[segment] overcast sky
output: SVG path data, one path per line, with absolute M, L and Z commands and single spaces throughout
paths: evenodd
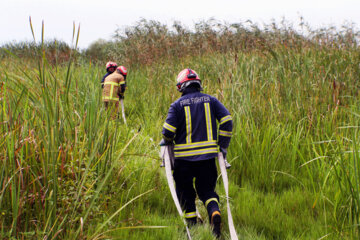
M 184 0 L 180 1 L 166 0 L 129 0 L 125 1 L 89 0 L 0 0 L 0 45 L 13 41 L 33 40 L 29 24 L 29 16 L 31 16 L 36 38 L 41 39 L 41 23 L 44 19 L 45 27 L 45 39 L 59 39 L 71 44 L 73 26 L 73 22 L 81 27 L 79 44 L 80 48 L 85 48 L 92 42 L 100 38 L 110 40 L 116 29 L 133 25 L 142 18 L 159 21 L 166 24 L 170 24 L 176 20 L 182 22 L 185 26 L 190 27 L 201 20 L 206 20 L 212 17 L 220 21 L 224 21 L 228 23 L 243 22 L 250 20 L 258 24 L 270 23 L 273 18 L 279 23 L 283 17 L 295 25 L 299 23 L 300 16 L 304 17 L 305 21 L 315 28 L 332 25 L 339 26 L 353 22 L 358 30 L 360 26 L 360 0 L 242 0 Z

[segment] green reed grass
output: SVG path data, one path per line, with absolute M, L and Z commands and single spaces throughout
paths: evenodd
M 23 61 L 14 54 L 2 60 L 0 70 L 1 77 L 0 146 L 1 165 L 0 172 L 0 238 L 30 239 L 185 239 L 186 235 L 169 193 L 163 169 L 159 168 L 158 144 L 163 123 L 170 104 L 180 96 L 175 87 L 175 77 L 183 68 L 191 67 L 200 74 L 205 92 L 215 96 L 229 108 L 234 120 L 234 131 L 228 155 L 232 167 L 229 171 L 232 214 L 240 239 L 356 239 L 359 235 L 359 118 L 358 83 L 360 70 L 358 64 L 359 48 L 333 35 L 322 45 L 288 34 L 287 41 L 279 42 L 281 34 L 262 35 L 266 41 L 259 45 L 251 38 L 251 48 L 235 48 L 230 51 L 211 51 L 195 56 L 184 55 L 182 59 L 150 61 L 145 66 L 138 63 L 129 66 L 125 107 L 128 125 L 124 125 L 121 119 L 111 121 L 101 102 L 100 79 L 104 73 L 103 64 L 99 66 L 76 59 L 76 44 L 79 31 L 74 27 L 74 48 L 66 65 L 52 63 L 44 53 L 45 43 L 39 53 L 41 61 Z M 206 213 L 201 203 L 196 202 L 206 223 L 191 230 L 195 239 L 212 239 Z M 200 23 L 197 36 L 185 31 L 181 38 L 193 40 L 205 39 L 210 42 L 215 33 Z M 222 203 L 223 225 L 223 239 L 228 239 L 226 211 Z M 217 190 L 223 203 L 225 198 L 220 177 Z M 166 32 L 160 25 L 153 38 Z M 320 32 L 312 35 L 320 39 Z M 146 30 L 136 29 L 136 33 Z
M 139 121 L 152 122 L 158 126 L 153 130 L 160 129 L 164 118 L 159 121 L 158 116 L 165 116 L 168 107 L 163 106 L 163 101 L 171 102 L 179 96 L 174 89 L 174 79 L 179 69 L 190 66 L 198 71 L 203 80 L 205 91 L 216 96 L 229 106 L 234 117 L 235 126 L 234 135 L 229 152 L 229 159 L 234 167 L 229 174 L 234 184 L 249 186 L 251 192 L 261 191 L 268 195 L 256 205 L 260 215 L 252 216 L 253 222 L 258 230 L 270 238 L 320 238 L 324 236 L 335 239 L 339 237 L 351 238 L 359 233 L 351 224 L 350 216 L 356 215 L 356 209 L 346 202 L 339 202 L 339 199 L 346 200 L 348 196 L 344 190 L 335 191 L 331 188 L 339 183 L 335 173 L 341 169 L 334 168 L 332 159 L 342 146 L 346 147 L 348 143 L 341 141 L 344 137 L 337 126 L 354 122 L 346 109 L 357 104 L 354 88 L 350 84 L 358 78 L 353 74 L 358 68 L 353 50 L 336 51 L 330 60 L 326 54 L 330 49 L 325 49 L 324 53 L 307 49 L 296 52 L 279 48 L 275 53 L 282 57 L 275 59 L 273 55 L 265 56 L 258 54 L 217 54 L 194 60 L 185 58 L 181 64 L 175 63 L 165 67 L 157 65 L 141 69 L 146 78 L 136 78 L 137 82 L 128 83 L 135 88 L 136 94 L 128 97 L 138 99 L 144 96 L 137 91 L 147 85 L 153 97 L 143 105 L 134 101 L 132 107 L 145 111 L 148 118 L 138 115 Z M 271 204 L 274 200 L 270 200 L 273 195 L 282 195 L 285 191 L 291 200 L 298 198 L 304 193 L 308 198 L 302 208 L 294 204 L 291 210 L 280 217 L 278 211 L 283 211 L 282 200 L 275 200 L 280 201 L 279 206 Z M 288 219 L 289 224 L 285 229 L 279 224 L 277 230 L 273 227 L 275 219 Z M 328 63 L 339 58 L 348 60 L 348 64 L 337 66 Z M 153 89 L 155 83 L 167 87 L 168 94 L 164 96 L 165 89 Z M 247 225 L 249 219 L 243 220 L 240 212 L 237 216 L 237 221 Z M 261 211 L 263 201 L 269 201 L 269 207 Z M 348 209 L 342 216 L 336 208 Z M 160 74 L 150 74 L 160 69 Z M 357 203 L 353 195 L 350 201 Z M 158 103 L 157 108 L 152 107 L 154 103 Z M 239 203 L 234 199 L 235 208 Z M 308 220 L 297 219 L 300 216 Z M 298 221 L 302 221 L 302 225 L 298 226 Z M 152 131 L 153 127 L 146 131 Z

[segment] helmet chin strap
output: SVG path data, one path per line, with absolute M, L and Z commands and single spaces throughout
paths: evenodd
M 195 83 L 198 84 L 200 92 L 201 91 L 203 91 L 203 89 L 200 81 L 196 80 L 190 80 L 192 81 L 187 81 L 182 84 L 180 88 L 176 89 L 180 92 L 183 92 L 188 86 Z

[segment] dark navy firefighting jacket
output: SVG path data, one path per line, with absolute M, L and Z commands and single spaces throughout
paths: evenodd
M 174 139 L 175 143 L 174 150 L 175 159 L 181 159 L 191 161 L 197 161 L 210 159 L 217 156 L 218 147 L 227 148 L 229 144 L 232 134 L 232 118 L 228 110 L 215 97 L 201 93 L 197 88 L 187 88 L 181 97 L 171 104 L 165 124 L 164 122 L 162 133 L 165 139 Z M 219 129 L 219 136 L 217 133 L 217 120 L 220 124 Z

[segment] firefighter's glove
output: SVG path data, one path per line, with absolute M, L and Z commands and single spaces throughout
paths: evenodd
M 161 167 L 165 167 L 165 156 L 164 158 L 165 150 L 166 146 L 173 145 L 173 142 L 172 141 L 168 141 L 164 139 L 162 139 L 159 144 L 160 146 L 160 157 L 162 161 L 161 165 L 159 166 Z
M 225 148 L 220 147 L 220 151 L 223 155 L 223 158 L 226 159 L 227 153 L 227 149 Z
M 226 158 L 227 154 L 227 149 L 225 148 L 221 148 L 220 146 L 220 150 L 223 155 L 224 160 L 225 164 L 225 166 L 227 169 L 231 168 L 231 164 L 228 163 Z
M 173 142 L 172 141 L 168 141 L 164 139 L 162 139 L 159 144 L 161 146 L 173 145 Z

